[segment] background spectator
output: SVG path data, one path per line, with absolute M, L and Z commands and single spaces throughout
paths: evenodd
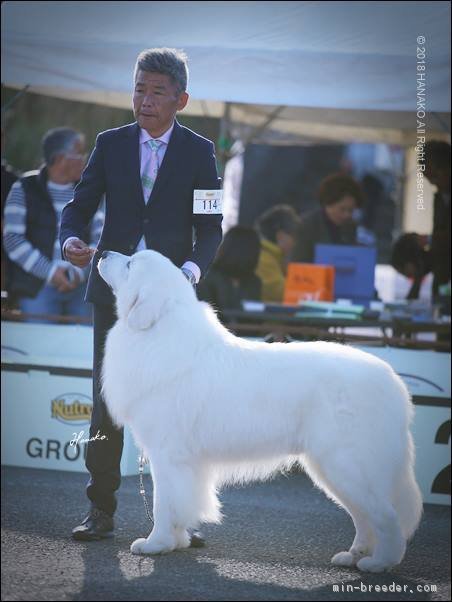
M 257 226 L 261 235 L 261 248 L 258 265 L 256 272 L 262 282 L 262 300 L 268 302 L 282 302 L 283 298 L 287 266 L 294 247 L 297 229 L 299 228 L 300 221 L 294 209 L 287 205 L 276 205 L 264 213 L 257 221 Z
M 17 297 L 20 309 L 28 313 L 88 316 L 92 310 L 83 301 L 85 289 L 86 272 L 62 260 L 58 237 L 60 218 L 63 207 L 72 199 L 76 182 L 80 179 L 86 160 L 84 135 L 70 128 L 55 128 L 46 133 L 42 141 L 44 164 L 39 170 L 25 173 L 12 187 L 6 201 L 4 216 L 4 245 L 11 262 L 7 277 L 7 289 Z M 103 222 L 103 214 L 99 211 L 92 223 L 92 228 L 84 232 L 87 242 L 97 242 Z
M 260 250 L 260 243 L 258 234 L 254 229 L 241 226 L 234 226 L 225 235 L 210 269 L 205 278 L 201 280 L 197 288 L 198 299 L 208 302 L 220 312 L 226 309 L 233 309 L 238 310 L 242 309 L 241 301 L 246 300 L 261 300 L 261 282 L 255 272 L 258 262 Z
M 1 134 L 1 150 L 2 154 L 1 167 L 1 230 L 2 234 L 1 251 L 1 289 L 2 291 L 6 289 L 6 281 L 7 265 L 9 260 L 4 248 L 3 242 L 4 210 L 7 197 L 13 184 L 19 178 L 19 174 L 11 167 L 3 157 L 5 144 L 5 133 L 2 127 Z M 11 299 L 8 299 L 8 305 L 12 306 Z
M 363 200 L 363 195 L 359 184 L 350 176 L 340 173 L 330 175 L 321 182 L 318 193 L 320 207 L 301 217 L 301 223 L 291 261 L 313 263 L 315 258 L 315 244 L 337 244 L 352 245 L 357 244 L 356 233 L 356 225 L 353 220 L 353 214 L 356 209 L 361 207 Z

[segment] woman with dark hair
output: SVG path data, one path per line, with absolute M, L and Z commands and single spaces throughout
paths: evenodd
M 340 173 L 330 175 L 321 182 L 318 193 L 318 199 L 321 207 L 302 217 L 297 239 L 291 260 L 295 262 L 302 262 L 311 263 L 315 261 L 315 244 L 333 244 L 356 245 L 356 225 L 353 220 L 353 212 L 363 204 L 363 193 L 358 183 L 350 176 Z
M 241 300 L 261 300 L 261 281 L 254 273 L 257 266 L 260 249 L 260 244 L 257 232 L 252 228 L 240 226 L 235 226 L 226 233 L 221 244 L 218 249 L 216 256 L 205 278 L 201 280 L 197 288 L 198 299 L 209 302 L 219 312 L 228 309 L 241 309 Z

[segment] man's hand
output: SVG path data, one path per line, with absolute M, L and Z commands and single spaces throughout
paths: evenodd
M 50 284 L 54 287 L 61 293 L 68 292 L 72 290 L 78 286 L 79 282 L 79 277 L 75 278 L 73 282 L 68 279 L 66 268 L 62 267 L 58 267 L 50 280 Z
M 95 252 L 95 249 L 91 248 L 83 241 L 79 239 L 75 239 L 70 241 L 65 245 L 64 252 L 67 259 L 69 261 L 74 265 L 78 267 L 83 268 L 87 266 Z

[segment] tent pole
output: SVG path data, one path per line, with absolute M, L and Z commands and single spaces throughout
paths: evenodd
M 255 138 L 261 134 L 282 111 L 282 110 L 286 108 L 284 105 L 282 105 L 275 108 L 272 112 L 262 124 L 254 129 L 246 138 L 244 142 L 245 146 L 251 142 Z
M 232 103 L 226 102 L 224 108 L 224 112 L 220 122 L 220 129 L 218 141 L 218 169 L 221 176 L 223 178 L 226 159 L 231 146 L 231 142 L 229 138 L 230 134 L 230 118 Z

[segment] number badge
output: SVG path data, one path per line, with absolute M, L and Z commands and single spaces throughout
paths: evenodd
M 194 190 L 193 201 L 193 214 L 222 214 L 222 208 L 223 190 Z

